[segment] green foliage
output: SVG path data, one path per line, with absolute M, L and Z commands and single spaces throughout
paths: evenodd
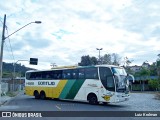
M 10 97 L 13 97 L 17 95 L 17 93 L 15 92 L 7 92 L 6 95 Z
M 3 78 L 12 78 L 13 77 L 13 73 L 14 69 L 13 63 L 7 63 L 3 62 Z M 16 64 L 16 69 L 15 73 L 16 71 L 16 76 L 24 76 L 26 71 L 31 70 L 33 69 L 29 68 L 28 68 L 23 65 L 19 64 Z
M 102 58 L 102 64 L 107 64 L 111 65 L 112 64 L 111 55 L 112 54 L 105 54 Z
M 112 54 L 106 54 L 100 58 L 100 61 L 99 61 L 98 60 L 97 58 L 93 56 L 91 58 L 89 55 L 85 55 L 81 57 L 81 62 L 77 64 L 79 65 L 82 66 L 84 66 L 97 65 L 99 63 L 97 62 L 100 62 L 100 64 L 107 64 L 111 65 L 111 64 L 115 65 L 119 65 L 120 63 L 120 58 L 118 54 L 114 53 Z
M 134 76 L 139 77 L 146 76 L 150 76 L 150 70 L 145 68 L 142 68 L 140 71 L 135 73 Z
M 81 62 L 77 64 L 79 65 L 82 66 L 84 66 L 97 65 L 98 63 L 98 62 L 97 58 L 93 57 L 91 57 L 88 55 L 84 56 L 81 57 Z
M 160 88 L 160 84 L 159 80 L 149 80 L 148 84 L 150 89 L 153 90 L 159 90 Z
M 142 68 L 141 72 L 140 70 L 140 75 L 143 76 L 150 76 L 150 70 L 145 68 Z
M 154 63 L 150 66 L 149 71 L 150 69 L 150 75 L 153 76 L 157 76 L 157 68 L 155 63 Z
M 160 60 L 157 60 L 157 67 L 160 67 Z
M 10 78 L 11 77 L 12 79 L 13 75 L 12 72 L 7 71 L 3 71 L 3 78 Z
M 91 65 L 97 65 L 98 63 L 98 61 L 96 57 L 91 57 L 90 60 L 91 61 Z

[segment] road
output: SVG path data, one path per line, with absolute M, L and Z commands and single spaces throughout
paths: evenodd
M 131 93 L 131 97 L 129 101 L 114 104 L 102 105 L 104 104 L 96 105 L 91 105 L 85 102 L 78 102 L 59 100 L 52 100 L 54 99 L 48 100 L 38 100 L 31 96 L 29 96 L 22 94 L 18 96 L 4 106 L 0 107 L 0 111 L 116 111 L 114 112 L 119 111 L 160 111 L 160 101 L 155 99 L 154 98 L 154 94 L 138 93 Z M 157 118 L 149 118 L 152 119 L 159 119 Z M 142 117 L 139 119 L 143 119 Z M 94 117 L 93 119 L 95 119 Z M 127 119 L 126 117 L 125 119 Z M 134 119 L 133 117 L 132 119 Z

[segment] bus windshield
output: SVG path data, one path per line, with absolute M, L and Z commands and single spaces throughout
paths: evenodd
M 126 71 L 122 68 L 114 67 L 112 67 L 112 72 L 117 74 L 120 75 L 125 75 L 126 76 L 127 75 Z
M 123 92 L 121 91 L 125 92 L 128 88 L 128 83 L 129 85 L 127 78 L 127 74 L 124 68 L 117 67 L 113 67 L 111 68 L 113 73 L 115 76 L 116 91 L 119 92 Z

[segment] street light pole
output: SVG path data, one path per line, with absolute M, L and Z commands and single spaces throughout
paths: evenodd
M 101 64 L 100 61 L 101 63 L 100 58 L 100 50 L 103 50 L 103 48 L 98 49 L 100 48 L 96 48 L 99 52 L 99 64 Z
M 1 89 L 2 77 L 3 63 L 3 48 L 5 40 L 5 39 L 9 37 L 23 28 L 31 24 L 31 23 L 35 23 L 39 24 L 42 22 L 40 21 L 31 22 L 25 25 L 11 34 L 6 37 L 5 38 L 5 34 L 6 20 L 6 13 L 4 16 L 3 28 L 2 33 L 2 40 L 1 45 L 0 58 L 0 105 L 1 103 L 1 94 L 2 90 Z

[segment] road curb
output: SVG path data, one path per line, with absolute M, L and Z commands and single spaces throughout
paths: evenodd
M 10 97 L 10 98 L 2 102 L 1 100 L 2 104 L 1 102 L 0 107 L 4 105 L 6 105 L 11 101 L 17 97 L 22 94 L 22 90 L 21 92 L 17 93 L 18 94 L 13 97 Z

